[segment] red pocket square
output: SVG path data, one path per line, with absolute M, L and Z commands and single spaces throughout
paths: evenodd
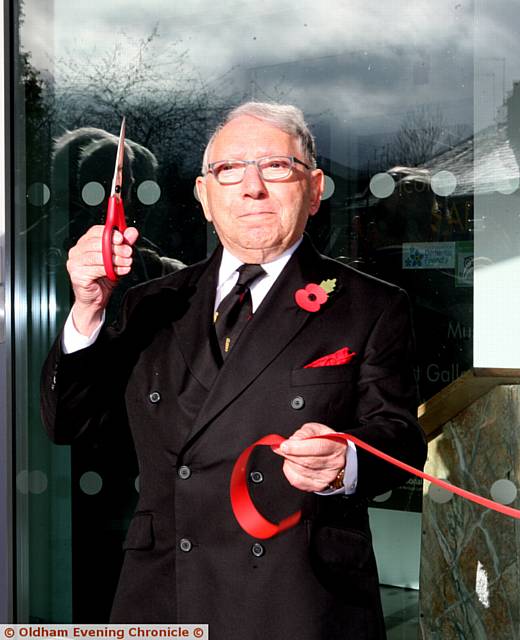
M 355 357 L 356 353 L 351 351 L 348 347 L 343 347 L 335 352 L 324 356 L 304 366 L 304 368 L 311 368 L 342 365 L 348 363 Z

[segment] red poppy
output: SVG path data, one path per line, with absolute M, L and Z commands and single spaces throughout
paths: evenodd
M 303 309 L 310 312 L 315 312 L 319 310 L 322 304 L 326 302 L 328 298 L 328 295 L 322 287 L 314 283 L 310 283 L 303 289 L 297 290 L 295 294 L 295 302 Z

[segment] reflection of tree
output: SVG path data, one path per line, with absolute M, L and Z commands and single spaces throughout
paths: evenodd
M 46 113 L 43 96 L 45 89 L 45 84 L 43 79 L 40 74 L 31 63 L 30 59 L 31 57 L 30 53 L 22 51 L 19 58 L 20 70 L 20 81 L 25 93 L 26 102 L 34 107 L 26 115 L 26 120 L 27 126 L 32 126 L 35 130 L 41 128 L 42 124 L 45 120 Z
M 27 183 L 40 182 L 49 184 L 53 142 L 68 132 L 91 126 L 114 134 L 119 131 L 122 114 L 126 116 L 128 136 L 152 152 L 159 164 L 156 179 L 161 189 L 161 197 L 155 205 L 140 231 L 160 246 L 162 253 L 189 262 L 200 259 L 206 252 L 204 222 L 193 196 L 193 176 L 198 170 L 207 132 L 221 116 L 225 105 L 215 89 L 227 81 L 227 76 L 217 79 L 209 86 L 202 81 L 179 43 L 160 44 L 158 30 L 154 29 L 146 38 L 134 39 L 118 33 L 104 53 L 75 51 L 70 56 L 54 60 L 53 74 L 35 69 L 30 62 L 30 52 L 20 51 L 19 63 L 23 68 L 18 70 L 26 118 L 21 113 L 20 130 L 26 134 L 27 162 Z M 55 220 L 58 202 L 52 188 L 50 205 Z M 64 220 L 62 224 L 64 234 L 70 232 Z M 61 211 L 65 214 L 70 207 L 62 206 Z M 39 216 L 44 212 L 38 210 L 33 213 Z
M 400 128 L 395 135 L 391 148 L 392 164 L 407 166 L 417 166 L 421 165 L 438 153 L 452 147 L 465 137 L 471 133 L 468 127 L 462 125 L 448 126 L 440 108 L 429 105 L 423 105 L 407 112 L 402 121 Z
M 47 174 L 47 159 L 51 146 L 51 124 L 54 114 L 53 87 L 31 63 L 31 56 L 29 52 L 21 51 L 17 62 L 18 66 L 18 85 L 24 102 L 25 110 L 17 110 L 17 136 L 24 135 L 30 146 L 31 155 L 32 171 L 40 172 L 43 177 Z
M 187 52 L 174 43 L 158 49 L 159 36 L 156 27 L 148 37 L 135 41 L 125 37 L 118 38 L 110 50 L 98 59 L 62 58 L 56 61 L 56 76 L 59 80 L 57 124 L 69 128 L 93 125 L 112 131 L 118 131 L 121 118 L 125 114 L 133 138 L 156 154 L 160 158 L 174 159 L 178 165 L 192 155 L 199 157 L 201 146 L 204 142 L 208 121 L 221 105 L 216 93 L 204 84 L 190 66 Z

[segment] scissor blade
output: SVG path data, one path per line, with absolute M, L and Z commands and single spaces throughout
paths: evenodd
M 121 126 L 116 158 L 114 176 L 113 178 L 111 191 L 110 195 L 120 197 L 122 186 L 122 180 L 124 157 L 125 133 L 125 116 L 123 118 Z

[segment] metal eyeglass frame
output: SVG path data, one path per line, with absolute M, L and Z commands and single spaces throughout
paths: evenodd
M 208 169 L 205 174 L 211 173 L 220 184 L 225 186 L 242 182 L 245 176 L 245 171 L 248 165 L 255 165 L 262 180 L 269 182 L 273 182 L 282 181 L 290 175 L 294 167 L 294 164 L 299 164 L 311 171 L 311 167 L 296 157 L 292 156 L 272 155 L 274 156 L 267 156 L 252 160 L 239 160 L 237 159 L 221 160 L 214 162 L 208 164 Z M 268 178 L 264 177 L 263 172 L 259 165 L 262 162 L 271 159 L 278 159 L 289 160 L 290 164 L 288 168 L 287 173 L 282 176 L 275 178 Z M 240 180 L 234 180 L 230 182 L 221 182 L 218 175 L 214 170 L 214 166 L 225 163 L 231 163 L 241 165 L 243 168 L 243 172 Z

